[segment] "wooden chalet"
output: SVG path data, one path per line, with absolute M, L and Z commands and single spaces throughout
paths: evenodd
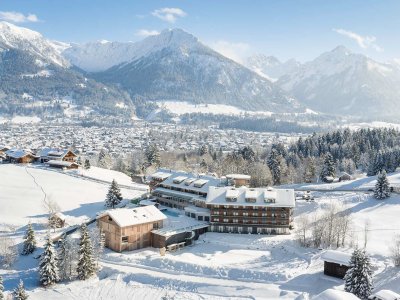
M 41 163 L 49 162 L 50 161 L 54 161 L 59 160 L 57 161 L 75 162 L 77 157 L 77 155 L 70 150 L 57 149 L 49 148 L 45 148 L 41 150 L 37 153 L 37 155 Z
M 31 152 L 27 150 L 15 149 L 10 149 L 5 152 L 5 161 L 12 163 L 31 163 L 35 161 L 36 161 L 37 157 Z
M 118 252 L 134 250 L 152 246 L 152 230 L 163 228 L 163 221 L 168 218 L 154 206 L 148 206 L 133 208 L 124 208 L 109 210 L 97 217 L 97 225 L 105 234 L 105 243 L 106 247 Z

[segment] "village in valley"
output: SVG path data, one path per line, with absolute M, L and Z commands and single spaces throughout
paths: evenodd
M 281 180 L 283 185 L 268 186 L 244 173 L 217 174 L 204 171 L 175 170 L 163 167 L 161 156 L 155 145 L 150 145 L 146 151 L 147 162 L 142 174 L 133 175 L 95 166 L 101 164 L 102 157 L 97 154 L 98 161 L 74 148 L 42 148 L 36 150 L 2 147 L 0 153 L 2 159 L 1 200 L 3 206 L 0 227 L 2 270 L 0 274 L 6 287 L 6 294 L 29 293 L 30 298 L 72 299 L 76 288 L 88 299 L 95 294 L 111 293 L 115 297 L 131 299 L 132 295 L 141 295 L 140 299 L 177 299 L 224 298 L 241 299 L 250 294 L 261 299 L 353 299 L 354 295 L 345 291 L 351 283 L 350 270 L 356 273 L 357 262 L 365 270 L 361 276 L 367 276 L 358 293 L 367 293 L 373 299 L 396 299 L 397 286 L 395 274 L 400 255 L 400 242 L 396 232 L 398 192 L 400 185 L 400 173 L 383 173 L 369 177 L 356 173 L 337 172 L 329 154 L 322 161 L 321 175 L 314 173 L 319 179 L 312 178 L 303 184 Z M 214 146 L 200 146 L 197 156 L 204 157 Z M 272 180 L 277 180 L 271 156 L 266 162 L 272 173 Z M 254 159 L 251 147 L 241 151 Z M 127 280 L 137 282 L 133 285 L 125 285 Z

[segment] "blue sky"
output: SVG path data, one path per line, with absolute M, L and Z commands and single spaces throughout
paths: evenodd
M 40 32 L 48 38 L 69 42 L 84 42 L 104 39 L 115 41 L 134 41 L 142 39 L 146 34 L 153 34 L 167 28 L 181 28 L 195 35 L 202 41 L 238 61 L 249 54 L 258 52 L 276 56 L 283 60 L 293 57 L 301 61 L 306 61 L 314 58 L 324 51 L 328 51 L 339 45 L 344 45 L 355 52 L 359 52 L 381 61 L 400 58 L 400 0 L 246 0 L 178 0 L 174 1 L 160 0 L 156 1 L 110 0 L 0 0 L 0 18 Z

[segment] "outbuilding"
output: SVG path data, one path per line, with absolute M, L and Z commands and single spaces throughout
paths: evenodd
M 351 293 L 339 290 L 332 289 L 328 289 L 313 297 L 312 300 L 359 300 L 359 298 L 353 294 Z
M 349 174 L 345 172 L 344 173 L 343 171 L 339 177 L 339 182 L 352 180 L 352 176 Z
M 321 257 L 324 262 L 324 274 L 326 275 L 335 277 L 343 279 L 349 267 L 350 262 L 351 254 L 346 253 L 341 251 L 333 250 L 328 250 L 323 253 Z

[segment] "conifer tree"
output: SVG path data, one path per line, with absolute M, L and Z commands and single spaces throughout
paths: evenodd
M 4 285 L 2 276 L 0 276 L 0 300 L 4 300 L 5 299 L 4 292 Z
M 121 202 L 123 198 L 121 194 L 121 192 L 118 183 L 113 179 L 112 183 L 111 183 L 110 187 L 106 196 L 105 205 L 107 207 L 111 207 L 113 208 Z
M 199 151 L 199 155 L 202 156 L 206 155 L 208 153 L 208 149 L 207 145 L 203 144 L 200 148 Z
M 344 278 L 345 282 L 345 291 L 355 294 L 358 297 L 362 299 L 368 299 L 368 298 L 372 291 L 373 286 L 372 279 L 371 263 L 369 258 L 365 251 L 362 251 L 356 248 L 351 257 L 349 269 L 348 269 Z
M 59 279 L 57 261 L 57 254 L 54 249 L 52 240 L 49 233 L 47 237 L 46 243 L 44 247 L 44 251 L 41 256 L 40 260 L 39 271 L 40 281 L 41 285 L 46 287 L 51 285 L 55 283 L 60 280 Z
M 59 276 L 60 280 L 68 280 L 72 279 L 74 273 L 75 265 L 75 258 L 76 254 L 74 245 L 69 236 L 64 235 L 61 240 L 59 249 L 58 254 L 58 262 Z
M 159 150 L 155 144 L 152 144 L 148 146 L 145 152 L 145 154 L 148 164 L 151 165 L 158 167 L 159 166 L 161 162 Z
M 25 300 L 29 297 L 25 290 L 24 285 L 22 280 L 20 280 L 18 287 L 13 291 L 13 295 L 15 300 Z
M 95 272 L 96 268 L 93 256 L 93 249 L 91 241 L 89 235 L 87 227 L 84 223 L 81 227 L 81 234 L 78 255 L 79 255 L 77 269 L 78 278 L 81 280 L 85 280 L 92 276 Z
M 334 177 L 335 175 L 336 170 L 335 169 L 335 163 L 331 153 L 328 152 L 325 157 L 323 166 L 321 172 L 320 177 L 322 181 L 326 182 L 328 177 Z
M 374 197 L 381 200 L 390 197 L 390 189 L 389 182 L 387 178 L 386 172 L 384 169 L 378 176 L 374 191 Z
M 28 255 L 34 252 L 36 248 L 36 243 L 35 234 L 31 223 L 29 223 L 24 238 L 23 246 L 22 255 Z
M 89 159 L 85 159 L 84 165 L 84 169 L 87 170 L 91 168 L 90 162 Z
M 267 161 L 267 164 L 271 172 L 273 180 L 273 184 L 275 185 L 279 185 L 281 182 L 281 167 L 279 162 L 278 151 L 277 153 L 276 149 L 272 149 Z

